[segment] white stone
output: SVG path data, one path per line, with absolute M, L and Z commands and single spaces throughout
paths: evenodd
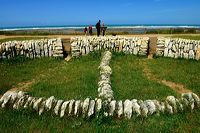
M 172 106 L 174 114 L 175 113 L 177 113 L 177 111 L 176 98 L 173 96 L 169 96 L 166 98 L 166 102 L 171 106 Z
M 148 109 L 142 100 L 139 100 L 138 103 L 140 105 L 141 115 L 143 117 L 147 117 L 148 113 Z
M 123 114 L 123 102 L 121 100 L 117 102 L 117 113 L 119 119 Z
M 36 100 L 33 105 L 33 109 L 36 109 L 34 110 L 39 111 L 39 108 L 43 100 L 43 98 L 40 98 Z
M 68 115 L 71 116 L 72 115 L 75 102 L 75 100 L 70 100 L 69 105 L 69 110 Z
M 136 113 L 137 116 L 141 115 L 141 112 L 139 104 L 138 104 L 136 99 L 134 99 L 130 102 L 132 102 L 132 105 L 133 113 Z
M 124 116 L 129 119 L 132 117 L 132 102 L 129 100 L 125 100 L 124 105 Z
M 88 98 L 86 98 L 83 103 L 82 109 L 83 107 L 82 112 L 83 110 L 83 115 L 86 115 L 88 111 L 90 102 L 90 99 Z
M 193 110 L 195 105 L 194 104 L 194 100 L 192 96 L 192 93 L 183 93 L 182 96 L 183 98 L 187 99 L 187 100 L 189 103 L 190 108 L 191 106 L 191 110 Z
M 43 101 L 40 106 L 39 109 L 39 115 L 40 115 L 44 112 L 45 108 L 45 105 L 46 101 Z
M 112 116 L 113 116 L 116 108 L 116 100 L 114 100 L 110 102 L 110 108 L 109 115 Z
M 99 112 L 102 108 L 102 100 L 101 99 L 97 99 L 96 102 L 96 112 Z
M 56 100 L 54 96 L 52 96 L 46 100 L 46 104 L 45 107 L 47 111 L 50 111 L 53 107 L 57 100 Z
M 33 97 L 28 97 L 28 99 L 25 104 L 24 107 L 24 108 L 28 108 L 30 104 L 33 99 Z
M 62 104 L 61 109 L 60 116 L 61 118 L 64 117 L 64 116 L 66 112 L 67 106 L 69 105 L 69 101 L 66 101 Z
M 144 103 L 148 109 L 148 114 L 151 115 L 155 113 L 156 113 L 156 107 L 153 101 L 149 100 L 145 100 L 147 101 L 144 101 Z
M 54 113 L 57 115 L 58 115 L 62 105 L 63 101 L 64 100 L 58 100 L 56 105 L 54 109 Z
M 194 56 L 194 51 L 193 50 L 189 50 L 189 59 L 194 59 L 195 55 Z
M 81 110 L 81 101 L 79 100 L 78 99 L 75 103 L 74 115 L 78 117 Z
M 169 114 L 173 114 L 173 107 L 166 102 L 165 106 L 166 104 L 166 110 Z
M 89 106 L 88 113 L 88 117 L 92 116 L 94 114 L 95 108 L 95 101 L 93 100 L 91 100 Z
M 192 93 L 192 96 L 194 100 L 196 105 L 198 106 L 196 107 L 200 107 L 200 98 L 194 93 Z

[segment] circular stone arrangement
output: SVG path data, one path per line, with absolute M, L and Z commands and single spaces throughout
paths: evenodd
M 128 99 L 124 101 L 120 100 L 115 100 L 113 94 L 112 85 L 110 81 L 110 77 L 112 73 L 112 70 L 109 65 L 112 56 L 112 52 L 106 51 L 103 55 L 102 60 L 99 67 L 100 71 L 100 79 L 98 85 L 98 98 L 94 99 L 87 98 L 84 100 L 75 100 L 75 99 L 64 101 L 66 100 L 59 100 L 52 96 L 48 98 L 41 97 L 43 98 L 29 96 L 26 92 L 14 92 L 8 91 L 1 97 L 0 102 L 0 107 L 3 108 L 8 107 L 16 109 L 32 109 L 36 111 L 40 116 L 44 112 L 50 112 L 61 117 L 77 117 L 81 116 L 86 117 L 90 117 L 94 116 L 98 117 L 99 113 L 103 111 L 105 116 L 119 117 L 124 117 L 128 119 L 132 118 L 133 116 L 137 117 L 141 116 L 142 117 L 146 117 L 151 115 L 165 113 L 174 114 L 188 110 L 192 111 L 193 110 L 200 107 L 200 99 L 196 94 L 192 93 L 186 93 L 182 94 L 180 98 L 176 98 L 173 96 L 168 96 L 165 101 L 151 100 L 146 100 Z

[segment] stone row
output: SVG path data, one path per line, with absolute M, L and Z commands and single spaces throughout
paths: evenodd
M 99 97 L 100 97 L 104 99 L 111 99 L 115 98 L 113 96 L 113 91 L 111 85 L 110 77 L 112 73 L 112 70 L 110 66 L 109 66 L 111 58 L 112 58 L 112 53 L 108 51 L 107 51 L 103 53 L 103 56 L 99 67 L 100 71 L 100 79 L 98 83 L 98 89 Z
M 110 51 L 121 52 L 128 54 L 141 55 L 147 55 L 148 48 L 149 38 L 145 37 L 144 38 L 138 37 L 119 37 L 121 36 L 113 37 L 114 36 L 98 37 L 89 36 L 87 37 L 72 37 L 71 40 L 72 53 L 72 57 L 78 57 L 82 55 L 86 55 L 93 51 L 110 50 Z
M 157 41 L 157 49 L 156 54 L 159 56 L 161 56 L 175 58 L 179 58 L 192 59 L 199 60 L 200 58 L 200 41 L 190 40 L 185 39 L 181 39 L 175 38 L 176 39 L 169 38 L 165 38 L 160 37 Z
M 134 100 L 128 100 L 128 99 L 124 101 L 120 100 L 119 101 L 113 100 L 108 101 L 108 100 L 104 101 L 100 99 L 96 99 L 94 100 L 87 98 L 84 100 L 71 100 L 67 101 L 61 100 L 57 100 L 53 95 L 47 99 L 43 98 L 31 97 L 27 93 L 23 92 L 7 92 L 0 98 L 0 108 L 13 108 L 18 110 L 23 109 L 32 109 L 36 111 L 40 115 L 45 112 L 50 112 L 61 117 L 81 117 L 79 116 L 88 117 L 94 116 L 98 117 L 100 115 L 115 117 L 121 118 L 122 117 L 129 119 L 133 117 L 139 117 L 139 116 L 144 118 L 155 114 L 159 115 L 163 113 L 174 114 L 185 111 L 191 111 L 195 109 L 200 107 L 200 99 L 196 94 L 192 93 L 186 93 L 182 94 L 181 98 L 177 99 L 173 96 L 168 96 L 165 101 L 161 102 L 156 100 L 147 100 L 145 101 L 133 99 Z
M 60 38 L 56 39 L 47 39 L 33 40 L 15 41 L 11 41 L 0 43 L 0 58 L 4 59 L 7 58 L 7 59 L 16 57 L 17 56 L 23 56 L 31 58 L 42 57 L 63 57 L 63 52 L 62 43 Z

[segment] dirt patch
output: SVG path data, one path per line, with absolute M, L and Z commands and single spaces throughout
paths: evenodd
M 13 91 L 27 91 L 35 82 L 34 78 L 33 80 L 28 81 L 19 83 L 15 86 L 14 86 L 6 92 Z M 4 95 L 0 95 L 0 99 L 2 96 Z
M 157 41 L 157 37 L 151 37 L 148 39 L 150 39 L 148 47 L 148 59 L 153 59 L 154 54 L 156 53 Z
M 192 92 L 192 91 L 186 88 L 185 87 L 184 85 L 172 82 L 173 81 L 162 80 L 160 81 L 158 81 L 165 85 L 178 92 L 179 93 L 185 93 Z
M 144 69 L 143 72 L 146 77 L 150 80 L 156 81 L 157 83 L 162 84 L 169 87 L 170 88 L 180 94 L 185 93 L 192 92 L 191 90 L 187 88 L 182 84 L 177 83 L 170 81 L 160 79 L 155 75 L 151 72 L 151 70 L 147 67 L 146 60 L 143 65 L 144 65 Z
M 19 83 L 15 86 L 12 86 L 14 87 L 9 90 L 7 91 L 27 91 L 32 85 L 35 81 L 36 80 L 30 80 L 32 81 L 28 81 Z

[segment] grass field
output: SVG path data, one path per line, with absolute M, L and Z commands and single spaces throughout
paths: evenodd
M 87 97 L 95 98 L 97 95 L 97 86 L 99 75 L 98 65 L 100 64 L 101 54 L 97 53 L 93 53 L 88 56 L 81 57 L 80 59 L 75 59 L 69 62 L 65 62 L 64 60 L 51 58 L 44 58 L 32 60 L 31 59 L 19 58 L 12 60 L 0 62 L 0 95 L 1 95 L 14 86 L 16 86 L 20 83 L 34 81 L 27 89 L 28 89 L 29 94 L 34 96 L 49 97 L 53 95 L 58 99 L 63 99 L 68 100 L 73 98 L 76 99 L 83 99 Z M 41 117 L 35 111 L 27 110 L 0 109 L 0 132 L 6 133 L 15 132 L 79 132 L 111 132 L 115 133 L 130 132 L 130 133 L 137 132 L 189 132 L 200 132 L 200 109 L 190 112 L 186 112 L 174 115 L 162 114 L 159 116 L 151 116 L 145 119 L 133 117 L 131 120 L 120 119 L 116 118 L 95 118 L 91 119 L 75 118 L 62 118 L 45 112 Z M 148 78 L 145 74 L 144 69 L 148 68 L 152 73 L 156 77 L 177 83 L 181 83 L 186 87 L 190 89 L 197 94 L 200 95 L 200 61 L 179 59 L 175 60 L 170 58 L 156 58 L 152 60 L 147 60 L 146 57 L 139 57 L 130 55 L 118 54 L 114 53 L 110 64 L 113 71 L 111 78 L 115 99 L 133 99 L 133 98 L 146 100 L 147 99 L 155 99 L 162 100 L 169 95 L 179 96 L 180 94 L 166 86 Z M 189 36 L 181 38 L 186 38 L 195 39 Z
M 16 62 L 5 62 L 1 63 L 1 77 L 0 81 L 1 94 L 4 92 L 5 84 L 7 84 L 6 90 L 17 84 L 17 83 L 35 79 L 35 82 L 28 91 L 31 95 L 48 97 L 53 95 L 57 98 L 65 99 L 76 98 L 80 99 L 89 96 L 94 98 L 97 94 L 97 86 L 99 71 L 97 68 L 100 62 L 100 54 L 92 54 L 92 55 L 80 58 L 81 59 L 74 60 L 68 63 L 62 60 L 56 59 L 49 59 L 45 58 L 41 59 L 20 61 Z M 46 113 L 42 116 L 38 116 L 34 111 L 21 110 L 19 111 L 7 109 L 1 109 L 0 112 L 0 131 L 3 132 L 199 132 L 200 130 L 199 126 L 200 110 L 196 110 L 192 113 L 188 112 L 182 114 L 170 115 L 152 116 L 146 119 L 137 118 L 133 118 L 130 120 L 120 120 L 116 118 L 111 119 L 109 118 L 100 119 L 64 118 L 62 119 L 56 116 Z M 114 54 L 111 64 L 113 71 L 112 78 L 111 76 L 115 99 L 133 98 L 144 99 L 152 98 L 162 99 L 169 95 L 179 95 L 175 92 L 166 86 L 157 83 L 146 78 L 143 72 L 145 65 L 151 69 L 154 74 L 161 78 L 182 83 L 190 88 L 199 95 L 199 83 L 197 82 L 200 77 L 200 72 L 199 68 L 200 62 L 183 60 L 176 60 L 165 58 L 157 58 L 154 60 L 148 60 L 144 57 L 139 57 L 128 55 Z

